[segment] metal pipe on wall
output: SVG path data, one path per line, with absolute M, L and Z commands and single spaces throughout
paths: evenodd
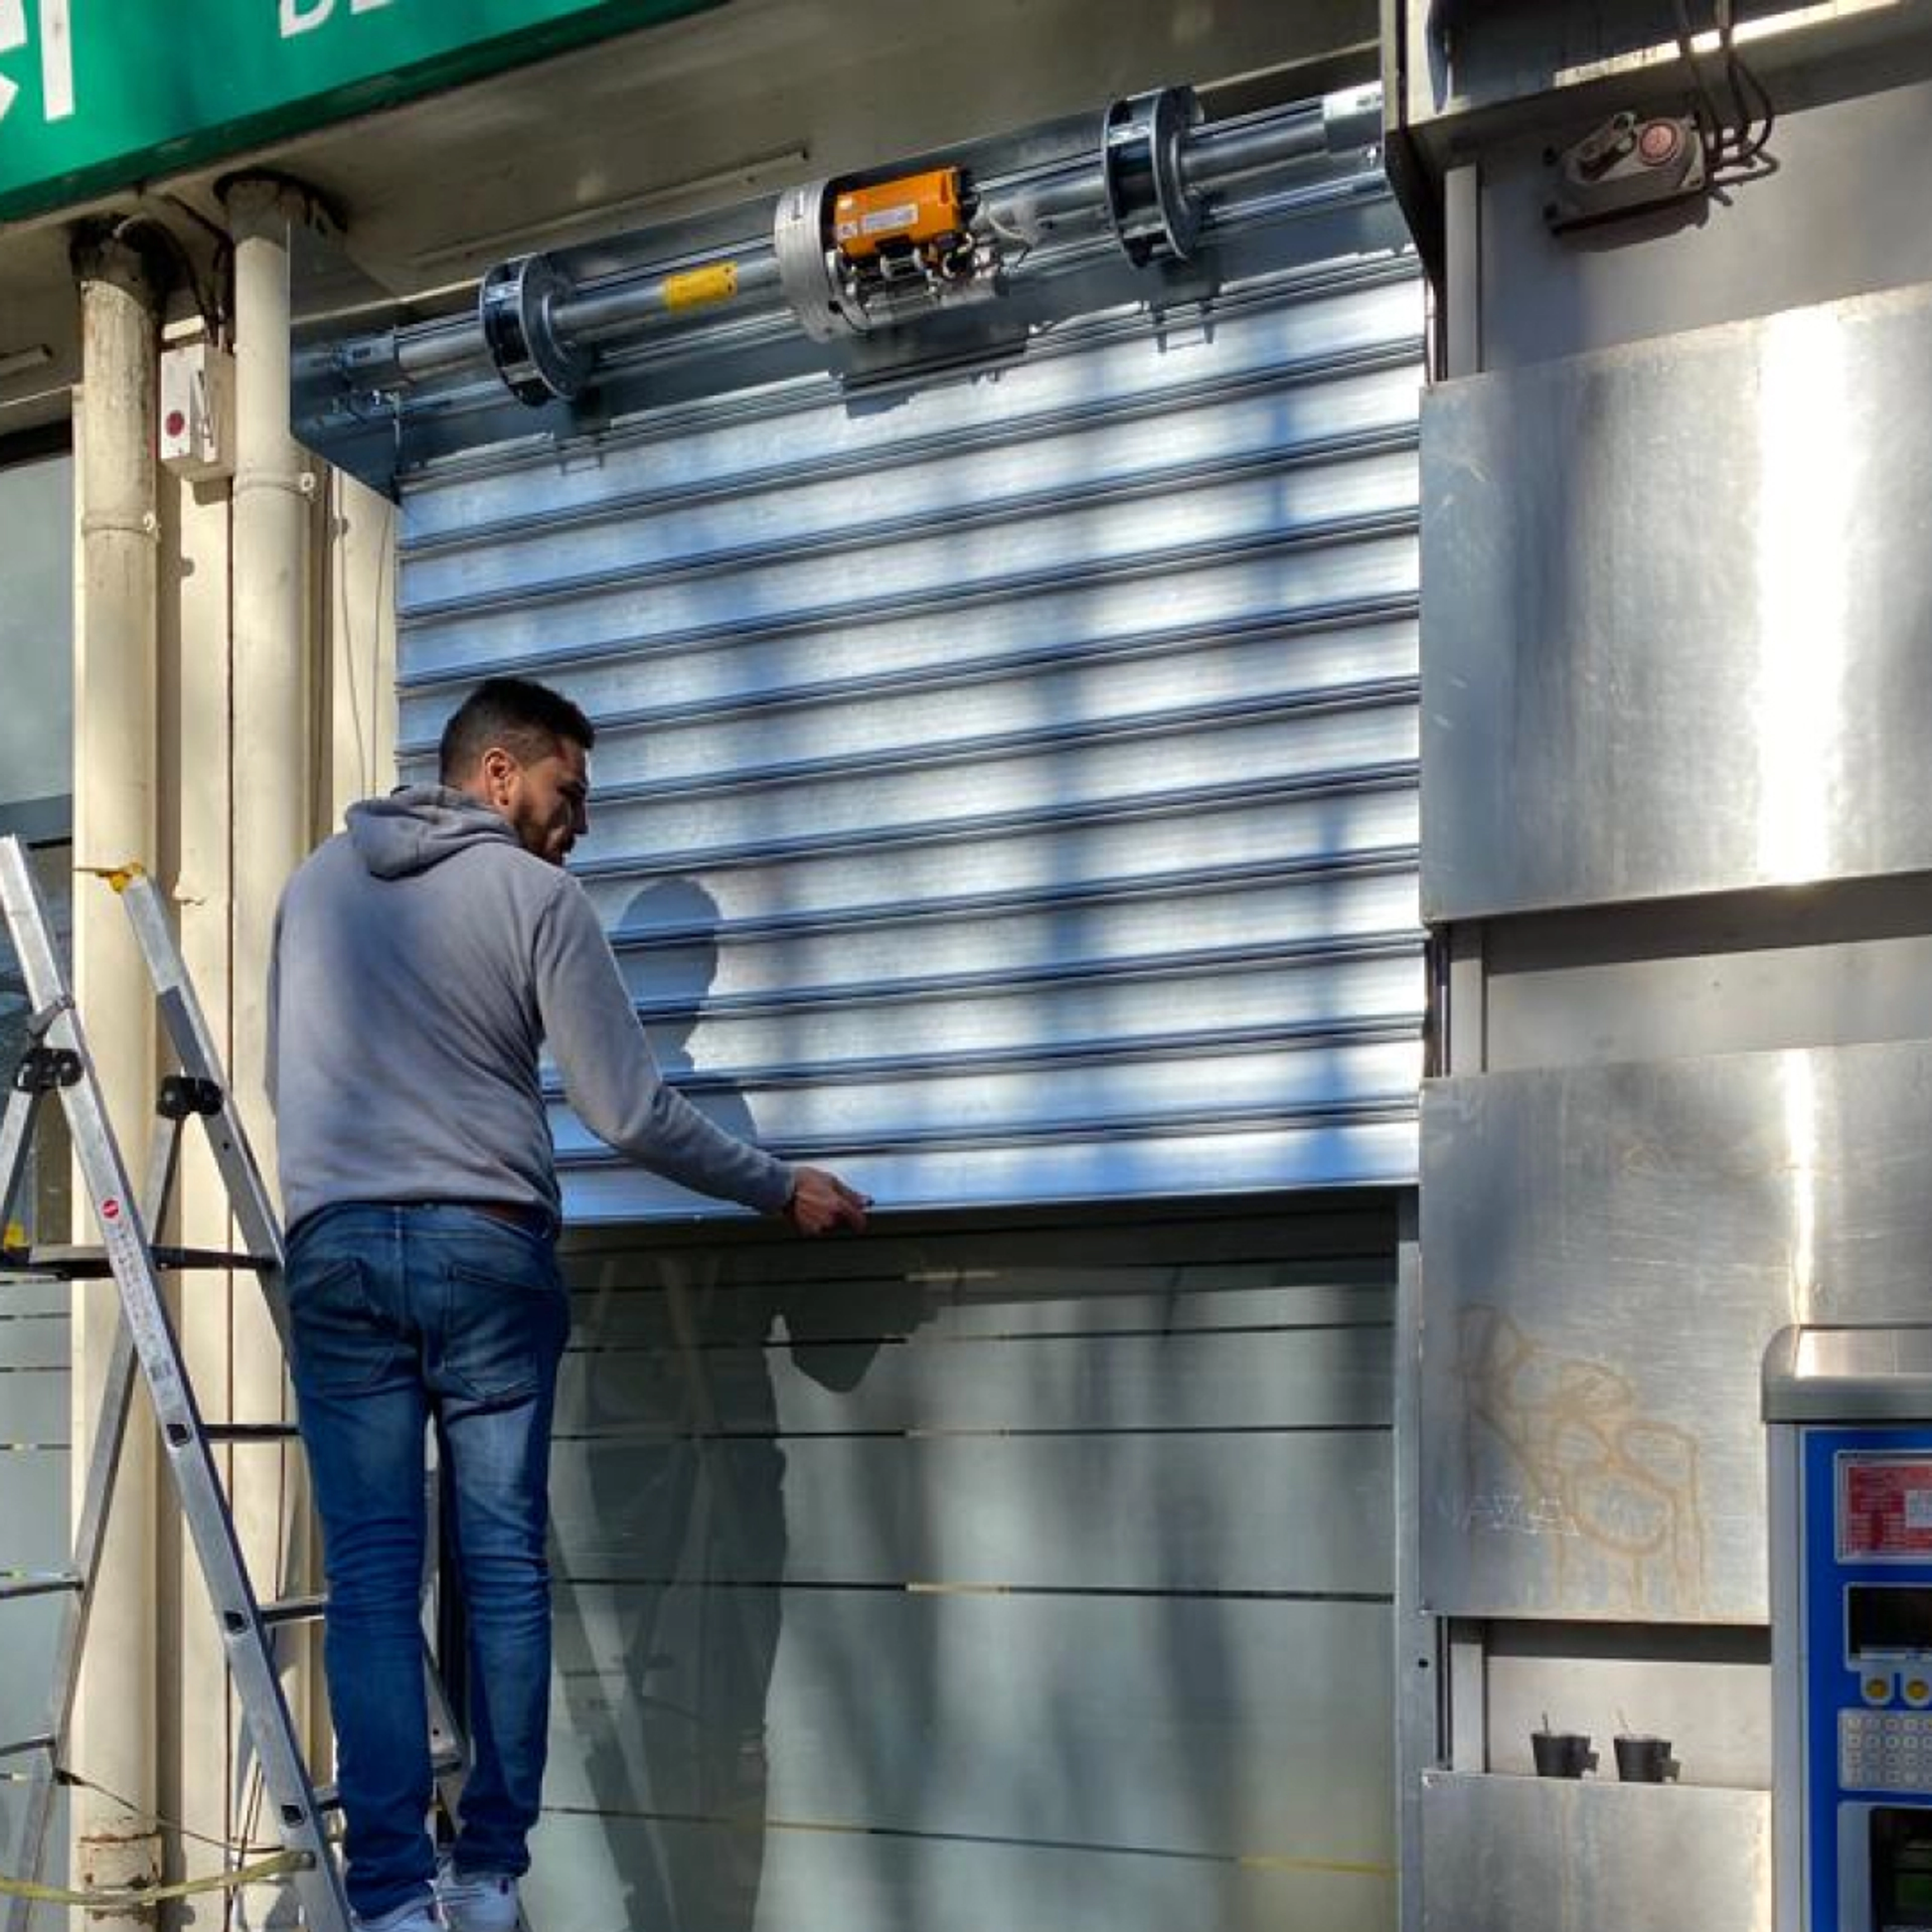
M 74 860 L 79 868 L 156 862 L 159 524 L 157 513 L 158 291 L 142 254 L 112 229 L 82 235 L 73 250 L 83 322 L 76 484 L 79 561 L 74 706 Z M 156 1454 L 152 1430 L 138 1417 L 126 1433 L 98 1578 L 74 1712 L 72 1761 L 135 1810 L 85 1791 L 74 1814 L 76 1873 L 98 1888 L 158 1882 L 161 1843 L 152 1822 L 157 1788 Z M 156 1052 L 152 988 L 127 921 L 110 894 L 80 890 L 74 896 L 74 986 L 111 1118 L 130 1138 L 152 1118 Z M 104 1372 L 122 1318 L 118 1289 L 112 1280 L 78 1286 L 73 1349 L 71 1458 L 76 1515 Z M 136 1925 L 138 1915 L 94 1914 L 96 1924 Z
M 266 1092 L 266 974 L 274 913 L 283 885 L 309 849 L 308 692 L 309 542 L 316 478 L 290 432 L 289 247 L 291 225 L 305 213 L 301 196 L 281 181 L 247 177 L 229 185 L 225 197 L 235 239 L 236 466 L 232 488 L 233 561 L 232 567 L 235 795 L 248 829 L 234 849 L 233 1013 L 230 1076 L 258 1149 L 272 1146 Z
M 1123 247 L 1137 263 L 1164 251 L 1186 253 L 1202 226 L 1222 232 L 1331 206 L 1338 197 L 1335 184 L 1299 188 L 1292 172 L 1278 183 L 1282 192 L 1250 196 L 1220 211 L 1210 199 L 1275 181 L 1303 164 L 1372 147 L 1379 140 L 1382 92 L 1363 87 L 1206 126 L 1186 89 L 1166 91 L 1115 104 L 1104 118 L 1096 148 L 1042 165 L 993 175 L 976 184 L 982 213 L 974 218 L 982 229 L 1017 246 L 1001 273 L 1015 284 L 1066 272 L 1091 261 L 1096 252 Z M 694 343 L 753 318 L 781 320 L 794 310 L 809 334 L 825 304 L 802 301 L 787 280 L 778 239 L 757 239 L 700 262 L 665 259 L 574 284 L 553 258 L 542 254 L 497 265 L 482 278 L 482 302 L 476 314 L 406 327 L 337 344 L 331 353 L 337 375 L 364 392 L 405 390 L 415 383 L 494 359 L 505 380 L 527 403 L 571 394 L 587 379 L 594 362 L 605 353 L 620 362 L 645 343 L 688 338 Z M 1133 232 L 1121 226 L 1123 196 L 1148 197 Z
M 232 827 L 228 1064 L 232 1091 L 272 1187 L 275 1184 L 274 1142 L 267 1095 L 267 981 L 274 915 L 284 884 L 310 850 L 311 825 L 310 540 L 318 479 L 290 433 L 290 246 L 292 227 L 309 214 L 305 198 L 284 180 L 243 177 L 226 185 L 224 196 L 235 244 L 236 469 L 231 496 L 230 661 Z M 253 1575 L 283 1588 L 302 1556 L 300 1511 L 286 1463 L 238 1459 L 229 1486 L 238 1535 Z M 236 1414 L 285 1417 L 289 1414 L 282 1349 L 253 1282 L 243 1280 L 231 1288 L 231 1382 Z M 292 1706 L 303 1708 L 296 1686 L 288 1685 Z

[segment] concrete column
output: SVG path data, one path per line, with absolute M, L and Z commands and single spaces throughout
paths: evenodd
M 83 323 L 82 392 L 77 416 L 76 482 L 80 570 L 75 659 L 75 853 L 81 868 L 156 862 L 158 554 L 156 504 L 157 296 L 140 254 L 110 231 L 84 234 L 74 248 Z M 158 1873 L 160 1844 L 151 1827 L 156 1776 L 156 1486 L 158 1460 L 153 1422 L 143 1400 L 130 1420 L 95 1594 L 69 1760 L 88 1778 L 130 1800 L 138 1815 L 84 1790 L 76 1802 L 76 1874 L 92 1885 L 128 1884 Z M 136 1174 L 144 1170 L 157 1069 L 152 992 L 122 908 L 104 886 L 82 877 L 74 892 L 74 962 L 76 996 L 111 1118 Z M 118 1294 L 111 1280 L 80 1288 L 75 1300 L 73 1460 L 76 1484 L 84 1478 L 102 1373 L 119 1322 Z M 89 1239 L 85 1189 L 76 1188 L 76 1239 Z

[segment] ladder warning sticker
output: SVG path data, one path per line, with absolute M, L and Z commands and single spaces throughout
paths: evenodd
M 1840 1463 L 1838 1534 L 1840 1559 L 1932 1557 L 1932 1456 L 1846 1457 Z

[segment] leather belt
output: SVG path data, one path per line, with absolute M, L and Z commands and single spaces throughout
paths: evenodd
M 340 1202 L 304 1215 L 287 1228 L 286 1238 L 291 1240 L 320 1215 L 330 1212 L 333 1208 L 387 1208 L 407 1210 L 422 1208 L 459 1209 L 476 1213 L 543 1239 L 554 1238 L 559 1232 L 557 1220 L 549 1209 L 534 1204 L 448 1199 L 418 1200 Z
M 553 1231 L 553 1218 L 548 1210 L 529 1204 L 464 1201 L 436 1204 L 466 1208 L 528 1232 L 548 1235 Z

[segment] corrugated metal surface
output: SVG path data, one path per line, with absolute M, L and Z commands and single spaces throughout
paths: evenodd
M 553 1478 L 557 1661 L 549 1770 L 529 1893 L 532 1922 L 552 1932 L 663 1926 L 686 1932 L 977 1932 L 1386 1931 L 1395 1922 L 1390 1652 L 1391 1216 L 1387 1196 L 1355 1194 L 1349 1208 L 1224 1220 L 1199 1213 L 1068 1226 L 877 1234 L 861 1243 L 801 1244 L 758 1228 L 602 1237 L 571 1262 L 574 1328 L 559 1392 Z
M 400 595 L 404 759 L 418 776 L 446 712 L 477 677 L 510 668 L 557 682 L 598 721 L 592 835 L 578 855 L 666 1066 L 703 1104 L 783 1151 L 837 1158 L 894 1206 L 1180 1193 L 1412 1180 L 1423 980 L 1416 898 L 1416 426 L 1421 302 L 1412 261 L 1394 256 L 1276 268 L 1177 320 L 1133 311 L 1070 320 L 1012 361 L 848 395 L 823 378 L 768 385 L 633 420 L 581 445 L 491 451 L 434 466 L 406 484 Z M 623 1219 L 691 1210 L 692 1198 L 609 1160 L 558 1102 L 556 1127 L 572 1217 Z

